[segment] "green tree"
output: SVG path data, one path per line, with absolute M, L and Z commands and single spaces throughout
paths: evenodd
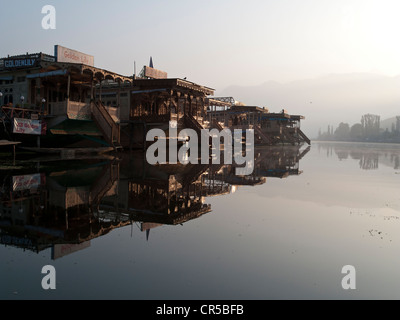
M 343 140 L 348 140 L 350 136 L 350 129 L 349 124 L 345 123 L 341 122 L 338 127 L 335 131 L 334 134 L 335 139 L 345 141 Z
M 358 141 L 363 139 L 363 127 L 361 123 L 357 123 L 353 125 L 350 130 L 350 136 L 351 140 L 355 140 Z

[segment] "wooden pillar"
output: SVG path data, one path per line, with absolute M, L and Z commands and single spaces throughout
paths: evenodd
M 188 109 L 190 109 L 190 105 L 188 106 L 189 103 L 192 103 L 188 101 L 188 95 L 186 94 L 183 95 L 184 99 L 184 115 L 187 115 L 185 114 L 190 113 Z
M 67 98 L 68 102 L 70 98 L 70 83 L 71 79 L 70 78 L 70 74 L 68 74 L 67 90 Z
M 176 97 L 177 105 L 177 111 L 179 115 L 180 111 L 181 113 L 180 106 L 181 108 L 180 103 L 181 92 L 176 92 L 177 99 Z M 184 110 L 182 110 L 183 111 L 182 116 L 184 116 Z
M 56 88 L 56 101 L 54 102 L 59 102 L 59 97 L 60 83 L 57 83 Z
M 90 97 L 91 101 L 94 101 L 94 81 L 92 78 L 90 92 Z
M 100 80 L 100 84 L 99 95 L 99 101 L 102 102 L 102 80 Z
M 94 90 L 94 96 L 93 97 L 94 101 L 96 101 L 97 95 L 97 87 L 95 83 Z
M 27 80 L 28 82 L 28 91 L 27 102 L 31 104 L 35 104 L 35 101 L 33 101 L 32 96 L 34 99 L 34 95 L 31 93 L 35 92 L 32 90 L 34 90 L 34 86 L 32 86 L 32 82 L 34 81 L 30 80 Z M 0 105 L 1 107 L 1 103 L 0 101 Z
M 121 86 L 121 82 L 119 79 L 118 84 L 119 84 L 117 96 L 117 107 L 120 108 L 120 100 Z
M 194 116 L 193 107 L 193 95 L 187 95 L 187 99 L 189 102 L 189 104 L 188 111 L 191 116 Z M 186 98 L 186 95 L 185 96 Z
M 42 96 L 42 82 L 40 78 L 38 78 L 37 81 L 37 85 L 39 89 L 39 96 L 38 98 L 37 90 L 34 91 L 36 91 L 35 94 L 35 101 L 33 101 L 33 103 L 37 104 L 37 101 L 41 101 L 43 97 Z
M 70 229 L 69 228 L 68 221 L 68 208 L 65 208 L 65 220 L 66 230 Z
M 50 98 L 50 91 L 48 87 L 46 94 L 46 99 L 45 97 L 46 101 L 45 106 L 45 111 L 43 111 L 47 114 L 50 114 L 49 106 Z

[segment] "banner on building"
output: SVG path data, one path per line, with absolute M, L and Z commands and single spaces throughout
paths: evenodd
M 162 71 L 157 69 L 145 66 L 144 68 L 145 68 L 144 72 L 144 76 L 153 79 L 167 79 L 168 75 L 167 72 Z
M 23 175 L 17 176 L 13 176 L 12 181 L 13 179 L 13 191 L 27 190 L 40 188 L 39 187 L 39 186 L 45 183 L 45 175 L 39 173 L 37 174 Z
M 72 63 L 83 64 L 88 65 L 94 67 L 94 56 L 90 55 L 58 45 L 56 45 L 55 48 L 55 55 L 57 62 L 63 62 Z
M 13 131 L 15 133 L 23 134 L 38 135 L 46 135 L 46 133 L 47 127 L 45 122 L 40 120 L 27 119 L 21 118 L 14 118 L 14 122 Z
M 55 244 L 52 249 L 52 259 L 55 260 L 70 254 L 90 247 L 91 243 L 90 241 L 88 241 L 78 244 Z

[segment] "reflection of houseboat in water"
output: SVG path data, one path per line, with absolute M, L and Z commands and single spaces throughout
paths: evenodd
M 23 141 L 22 147 L 31 147 L 33 151 L 61 153 L 63 147 L 68 147 L 70 152 L 107 152 L 112 150 L 119 151 L 123 149 L 144 148 L 146 133 L 153 128 L 167 130 L 171 121 L 176 124 L 179 129 L 190 128 L 199 133 L 201 129 L 254 129 L 256 144 L 269 145 L 287 144 L 296 145 L 310 142 L 300 128 L 300 121 L 305 117 L 289 115 L 284 109 L 282 113 L 271 113 L 265 108 L 241 106 L 237 105 L 233 98 L 211 98 L 215 90 L 183 79 L 169 78 L 165 72 L 155 69 L 152 64 L 145 66 L 139 76 L 124 76 L 94 66 L 94 57 L 56 45 L 54 56 L 41 53 L 7 57 L 0 60 L 0 140 Z M 75 58 L 81 59 L 84 63 L 77 63 Z
M 79 161 L 80 165 L 64 171 L 56 170 L 27 174 L 4 176 L 0 179 L 0 244 L 18 247 L 36 252 L 51 248 L 54 259 L 89 246 L 91 240 L 106 234 L 115 229 L 135 223 L 140 225 L 140 229 L 149 235 L 150 230 L 161 225 L 179 225 L 200 217 L 211 212 L 211 206 L 206 203 L 206 198 L 232 193 L 241 185 L 258 185 L 266 182 L 266 177 L 283 177 L 302 173 L 298 169 L 300 160 L 308 150 L 301 151 L 299 147 L 281 148 L 261 148 L 256 154 L 255 169 L 251 177 L 236 177 L 234 168 L 230 165 L 161 165 L 153 166 L 146 163 L 143 153 L 134 153 L 119 160 Z M 285 169 L 287 174 L 281 174 Z

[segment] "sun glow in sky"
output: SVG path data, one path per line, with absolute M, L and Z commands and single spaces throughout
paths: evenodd
M 0 26 L 3 31 L 0 56 L 30 52 L 40 52 L 53 53 L 53 45 L 58 44 L 95 55 L 95 65 L 126 75 L 132 74 L 135 60 L 139 69 L 149 61 L 149 57 L 153 56 L 155 67 L 167 71 L 171 77 L 186 77 L 192 81 L 219 89 L 235 84 L 246 85 L 257 85 L 269 80 L 286 81 L 316 77 L 331 73 L 372 72 L 393 76 L 400 74 L 400 42 L 398 38 L 400 27 L 400 0 L 252 0 L 158 1 L 154 0 L 144 1 L 120 0 L 72 1 L 9 1 L 1 0 L 2 14 Z M 41 7 L 47 4 L 55 6 L 57 13 L 57 30 L 43 30 L 41 26 Z
M 356 7 L 356 4 L 343 6 L 342 32 L 348 45 L 348 49 L 359 55 L 359 68 L 366 68 L 371 67 L 371 71 L 377 70 L 387 74 L 394 75 L 399 74 L 399 65 L 400 43 L 397 39 L 400 28 L 400 21 L 399 17 L 400 9 L 400 1 L 362 1 L 366 2 Z

